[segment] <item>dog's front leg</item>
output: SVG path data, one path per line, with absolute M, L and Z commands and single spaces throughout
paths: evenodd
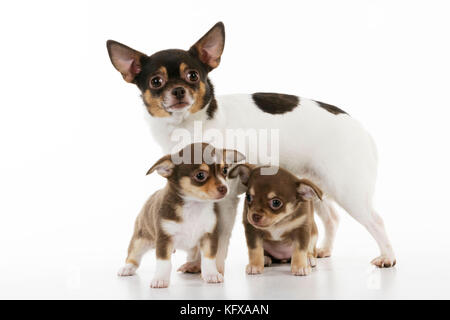
M 169 286 L 171 270 L 171 257 L 173 250 L 173 242 L 171 237 L 164 235 L 158 235 L 156 242 L 156 270 L 150 286 L 153 288 L 166 288 Z
M 217 207 L 219 211 L 218 216 L 218 247 L 216 259 L 218 271 L 223 275 L 225 270 L 225 262 L 227 255 L 229 243 L 233 227 L 235 222 L 239 200 L 238 196 L 234 196 L 217 203 Z

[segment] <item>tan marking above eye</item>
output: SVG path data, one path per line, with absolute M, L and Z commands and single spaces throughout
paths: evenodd
M 163 66 L 161 66 L 158 70 L 158 74 L 163 75 L 167 80 L 167 74 L 168 76 L 167 69 Z
M 189 68 L 187 64 L 183 62 L 180 65 L 180 76 L 183 77 L 184 77 L 185 73 L 185 71 Z
M 207 165 L 208 164 L 202 163 L 199 168 L 199 169 L 204 171 L 209 172 L 209 166 Z
M 275 192 L 270 192 L 269 194 L 268 192 L 267 198 L 270 199 L 277 197 L 276 196 Z

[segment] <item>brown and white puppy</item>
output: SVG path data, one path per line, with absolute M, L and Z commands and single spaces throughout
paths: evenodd
M 310 181 L 305 179 L 300 179 L 281 167 L 275 175 L 261 175 L 261 167 L 251 166 L 247 164 L 236 166 L 230 173 L 230 178 L 239 175 L 242 183 L 247 186 L 244 208 L 243 219 L 249 255 L 249 263 L 246 269 L 247 274 L 258 274 L 263 272 L 264 266 L 270 265 L 273 258 L 280 260 L 291 260 L 291 272 L 295 275 L 308 275 L 311 271 L 311 266 L 315 267 L 316 249 L 318 233 L 314 218 L 313 200 L 322 199 L 322 191 Z
M 166 186 L 156 192 L 148 199 L 137 218 L 133 235 L 129 245 L 126 263 L 117 273 L 121 276 L 133 275 L 138 267 L 144 253 L 151 248 L 155 248 L 157 261 L 155 274 L 150 287 L 159 288 L 168 287 L 171 273 L 171 255 L 175 249 L 187 250 L 192 257 L 200 249 L 202 278 L 207 282 L 212 283 L 223 282 L 223 276 L 218 271 L 216 265 L 216 256 L 218 244 L 218 218 L 219 208 L 216 204 L 228 194 L 227 175 L 230 164 L 245 159 L 238 151 L 217 149 L 206 143 L 190 144 L 177 153 L 164 156 L 151 167 L 147 174 L 156 171 L 168 180 Z

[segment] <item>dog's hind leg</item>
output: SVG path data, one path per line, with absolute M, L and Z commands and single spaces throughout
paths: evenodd
M 141 237 L 137 237 L 133 236 L 132 240 L 130 242 L 128 250 L 128 254 L 125 265 L 119 269 L 118 274 L 120 276 L 129 276 L 134 275 L 136 271 L 140 264 L 142 257 L 147 251 L 153 247 L 152 243 L 147 239 Z
M 325 231 L 325 236 L 321 244 L 317 250 L 317 257 L 322 258 L 331 256 L 334 241 L 339 222 L 339 218 L 337 214 L 331 199 L 326 198 L 321 201 L 314 202 L 314 208 L 318 216 L 319 216 L 323 223 Z
M 366 228 L 376 241 L 379 247 L 380 252 L 380 256 L 372 260 L 371 263 L 380 268 L 387 267 L 393 267 L 396 263 L 396 258 L 391 244 L 388 238 L 382 218 L 378 214 L 372 207 L 371 201 L 357 201 L 355 200 L 368 199 L 359 195 L 357 198 L 353 197 L 352 201 L 344 201 L 341 206 L 356 220 Z
M 201 270 L 201 261 L 200 252 L 198 246 L 188 251 L 187 260 L 187 262 L 178 268 L 177 272 L 178 271 L 185 273 L 199 273 Z

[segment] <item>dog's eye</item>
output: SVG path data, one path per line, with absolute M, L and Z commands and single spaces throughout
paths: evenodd
M 248 193 L 246 193 L 246 201 L 249 203 L 251 203 L 253 199 L 253 197 Z
M 206 180 L 208 176 L 208 174 L 204 171 L 201 171 L 197 172 L 194 176 L 195 180 L 199 181 L 197 182 L 202 182 Z
M 187 72 L 187 77 L 188 81 L 193 82 L 197 82 L 199 79 L 199 75 L 197 71 L 192 70 Z
M 282 201 L 276 198 L 275 198 L 271 200 L 270 201 L 270 207 L 275 210 L 280 208 L 282 205 L 283 204 Z
M 226 175 L 227 175 L 228 171 L 228 167 L 224 167 L 222 170 L 223 174 Z
M 164 79 L 160 76 L 155 76 L 150 79 L 150 86 L 153 88 L 159 88 L 163 86 L 164 84 Z

